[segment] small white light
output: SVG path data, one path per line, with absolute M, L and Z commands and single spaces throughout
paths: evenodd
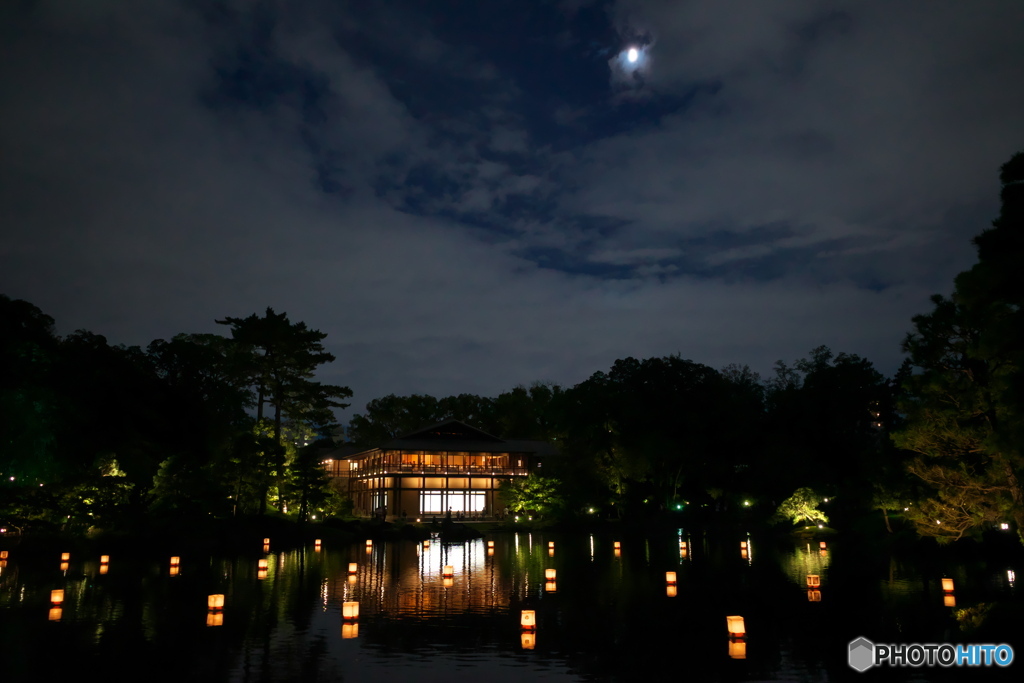
M 634 63 L 637 61 L 639 54 L 636 48 L 629 48 L 627 55 L 629 62 Z

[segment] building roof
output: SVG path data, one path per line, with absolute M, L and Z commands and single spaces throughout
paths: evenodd
M 537 440 L 509 440 L 501 439 L 457 420 L 447 420 L 392 439 L 374 448 L 361 448 L 339 457 L 361 457 L 374 450 L 438 451 L 480 452 L 487 453 L 526 453 L 538 455 L 558 455 L 558 448 L 548 442 Z

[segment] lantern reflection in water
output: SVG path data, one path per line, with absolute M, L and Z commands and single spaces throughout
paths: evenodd
M 533 630 L 537 628 L 535 610 L 521 610 L 521 628 L 525 630 Z
M 813 602 L 821 602 L 821 590 L 808 590 L 808 601 Z
M 69 563 L 67 562 L 62 562 L 60 565 L 60 570 L 65 572 L 68 571 L 69 567 Z
M 545 584 L 545 591 L 553 593 L 553 592 L 557 592 L 557 585 L 556 581 L 547 581 Z
M 546 580 L 551 581 L 556 580 L 556 570 L 553 568 L 546 568 L 545 571 L 545 576 Z
M 103 575 L 107 574 L 109 569 L 109 565 L 105 563 L 101 563 L 99 567 L 99 574 Z
M 739 639 L 730 639 L 728 649 L 729 657 L 733 659 L 746 659 L 746 641 Z
M 62 616 L 62 607 L 51 607 L 49 610 L 48 620 L 53 621 L 60 621 Z
M 525 650 L 534 650 L 536 643 L 536 635 L 534 631 L 525 631 L 521 633 L 521 648 Z
M 666 585 L 666 593 L 667 597 L 677 597 L 677 587 L 675 583 L 670 583 Z
M 216 611 L 218 612 L 208 612 L 206 621 L 206 625 L 209 627 L 222 626 L 223 624 L 224 615 L 223 612 Z
M 549 557 L 554 557 L 555 553 L 554 549 L 549 549 L 548 552 Z
M 442 583 L 445 588 L 450 588 L 454 586 L 454 579 L 451 577 L 443 577 Z
M 260 559 L 259 561 L 258 559 L 258 570 L 264 571 L 268 569 L 268 560 L 264 559 Z
M 215 611 L 223 609 L 225 602 L 225 596 L 222 594 L 212 594 L 208 596 L 208 610 Z
M 259 568 L 257 575 L 258 580 L 265 580 L 268 576 L 268 570 L 265 568 Z
M 806 578 L 807 588 L 815 588 L 820 586 L 820 575 L 813 575 L 809 574 Z
M 175 565 L 169 568 L 169 574 L 171 577 L 175 577 L 179 575 L 179 566 Z
M 621 549 L 617 548 L 615 548 L 614 551 L 614 556 L 617 557 L 621 557 Z
M 109 562 L 109 555 L 101 555 L 100 559 L 100 563 L 103 564 L 108 564 Z
M 945 607 L 955 607 L 956 603 L 955 596 L 951 593 L 946 593 L 943 598 Z
M 358 637 L 359 626 L 358 623 L 342 623 L 341 633 L 342 639 L 352 639 Z
M 358 601 L 349 601 L 342 604 L 342 617 L 346 620 L 354 620 L 359 618 L 359 605 Z

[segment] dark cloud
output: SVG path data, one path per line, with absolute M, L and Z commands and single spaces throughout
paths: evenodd
M 495 392 L 536 379 L 574 384 L 620 357 L 676 354 L 715 366 L 744 361 L 766 374 L 777 358 L 795 359 L 819 344 L 867 356 L 888 372 L 899 362 L 899 342 L 931 293 L 951 289 L 953 275 L 974 260 L 969 241 L 998 212 L 997 168 L 1024 143 L 1021 127 L 1024 10 L 1014 3 L 899 5 L 880 1 L 824 7 L 819 3 L 503 2 L 450 6 L 446 3 L 224 2 L 53 2 L 7 3 L 0 13 L 0 195 L 0 292 L 31 301 L 56 318 L 62 333 L 82 327 L 134 345 L 183 331 L 222 331 L 212 320 L 274 308 L 324 331 L 339 360 L 324 378 L 352 386 L 357 407 L 383 393 Z M 617 70 L 628 44 L 643 45 L 641 73 Z

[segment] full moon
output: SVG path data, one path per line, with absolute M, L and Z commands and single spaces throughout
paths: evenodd
M 627 55 L 629 62 L 636 62 L 638 58 L 638 52 L 636 48 L 629 48 Z

